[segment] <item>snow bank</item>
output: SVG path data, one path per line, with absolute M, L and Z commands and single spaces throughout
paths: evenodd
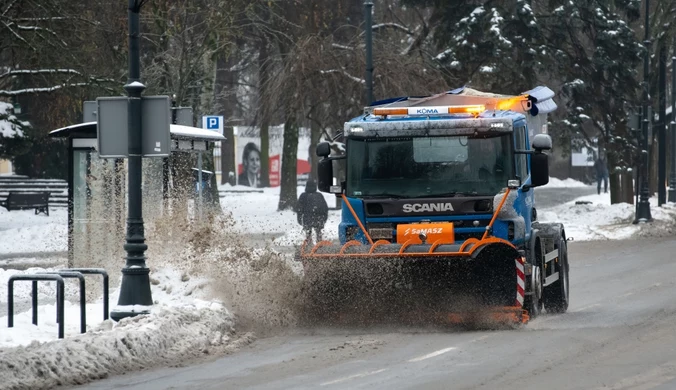
M 234 348 L 240 343 L 250 341 L 250 335 L 245 335 L 242 340 L 234 340 L 234 315 L 220 302 L 209 299 L 208 279 L 189 275 L 171 268 L 164 268 L 151 273 L 152 292 L 154 303 L 150 315 L 127 318 L 117 323 L 111 320 L 103 321 L 103 303 L 101 297 L 87 304 L 87 333 L 79 334 L 79 307 L 77 282 L 66 281 L 65 326 L 65 339 L 57 340 L 54 297 L 55 283 L 40 282 L 38 292 L 40 302 L 37 327 L 31 324 L 30 299 L 30 282 L 15 282 L 15 306 L 24 302 L 25 311 L 16 314 L 13 328 L 3 328 L 0 334 L 0 370 L 3 374 L 3 388 L 49 388 L 59 385 L 80 384 L 129 370 L 176 363 L 192 356 L 199 356 L 227 347 Z M 0 303 L 6 303 L 8 277 L 13 274 L 31 273 L 54 270 L 50 269 L 33 268 L 25 271 L 0 270 Z M 93 276 L 87 278 L 87 289 L 100 285 L 100 277 Z M 120 292 L 116 289 L 110 293 L 111 308 L 115 306 Z M 0 317 L 4 324 L 7 318 Z
M 550 177 L 549 182 L 547 185 L 540 187 L 543 188 L 563 188 L 584 187 L 588 187 L 589 185 L 571 178 L 567 178 L 563 180 L 554 177 Z
M 9 212 L 4 209 L 0 208 L 0 233 L 2 237 L 0 241 L 0 254 L 28 252 L 44 252 L 67 251 L 67 209 L 50 209 L 50 216 L 41 215 L 35 215 L 33 210 L 13 211 Z
M 160 307 L 155 309 L 150 316 L 142 316 L 121 320 L 114 328 L 111 322 L 107 322 L 86 334 L 70 338 L 66 341 L 55 341 L 44 344 L 35 342 L 25 347 L 0 350 L 0 370 L 3 374 L 3 387 L 10 389 L 45 389 L 60 385 L 82 384 L 116 374 L 162 364 L 171 364 L 199 354 L 208 353 L 210 348 L 229 342 L 233 324 L 228 312 L 223 308 Z
M 610 204 L 610 193 L 604 193 L 585 196 L 555 207 L 538 211 L 538 220 L 542 222 L 559 222 L 564 223 L 568 237 L 572 237 L 577 241 L 604 240 L 615 240 L 631 238 L 644 231 L 650 230 L 651 234 L 657 234 L 659 229 L 666 230 L 671 229 L 676 219 L 676 205 L 669 203 L 661 207 L 657 207 L 657 201 L 654 197 L 650 199 L 652 216 L 655 222 L 651 224 L 632 224 L 635 217 L 635 206 L 627 203 Z

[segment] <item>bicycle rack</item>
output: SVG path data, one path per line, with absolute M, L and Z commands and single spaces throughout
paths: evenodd
M 86 302 L 85 279 L 81 272 L 70 271 L 62 270 L 64 271 L 50 272 L 44 272 L 38 273 L 35 275 L 46 274 L 57 274 L 63 278 L 79 278 L 80 302 L 80 333 L 86 333 Z M 64 320 L 62 311 L 59 318 L 59 313 L 57 313 L 57 323 L 61 324 Z M 59 291 L 57 291 L 57 300 L 59 297 Z M 61 300 L 63 301 L 63 296 L 61 296 Z M 60 293 L 63 295 L 63 292 Z
M 65 269 L 59 271 L 68 271 L 79 272 L 83 274 L 97 274 L 102 275 L 103 279 L 103 304 L 104 320 L 107 320 L 109 317 L 109 277 L 105 269 L 101 268 L 71 268 Z
M 64 316 L 65 286 L 64 278 L 76 278 L 79 280 L 80 300 L 80 333 L 86 333 L 86 287 L 84 274 L 97 274 L 102 275 L 103 281 L 103 299 L 104 321 L 109 318 L 109 277 L 104 268 L 70 268 L 57 271 L 41 272 L 33 274 L 10 275 L 8 282 L 8 327 L 13 327 L 14 323 L 13 319 L 14 303 L 14 281 L 32 281 L 32 324 L 37 326 L 38 320 L 38 281 L 57 281 L 56 298 L 56 306 L 57 308 L 56 319 L 58 326 L 58 338 L 64 338 L 65 329 L 64 324 L 65 320 Z
M 15 281 L 32 281 L 32 323 L 37 326 L 38 314 L 38 296 L 37 281 L 57 281 L 57 297 L 56 302 L 57 318 L 63 318 L 64 314 L 64 280 L 59 274 L 24 274 L 22 275 L 10 275 L 8 282 L 8 327 L 13 328 L 13 308 L 14 304 L 13 289 Z M 64 339 L 64 320 L 58 323 L 58 339 Z

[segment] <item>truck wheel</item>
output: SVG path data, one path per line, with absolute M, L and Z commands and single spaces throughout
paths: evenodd
M 541 270 L 539 266 L 533 265 L 530 279 L 528 281 L 528 288 L 526 291 L 531 293 L 530 295 L 526 295 L 524 302 L 524 307 L 528 312 L 530 318 L 536 318 L 542 312 L 543 306 L 542 296 L 543 292 Z
M 544 305 L 547 311 L 551 313 L 563 313 L 567 311 L 569 303 L 569 266 L 567 254 L 567 245 L 564 237 L 560 237 L 555 246 L 559 252 L 559 259 L 556 271 L 559 271 L 559 279 L 555 282 L 545 288 L 544 295 Z

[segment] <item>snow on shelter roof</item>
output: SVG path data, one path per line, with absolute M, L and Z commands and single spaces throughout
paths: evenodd
M 182 139 L 208 141 L 221 141 L 226 139 L 224 136 L 217 132 L 189 126 L 170 124 L 170 134 L 172 139 Z M 73 134 L 96 137 L 97 122 L 93 121 L 68 126 L 54 130 L 48 134 L 52 137 L 68 137 Z

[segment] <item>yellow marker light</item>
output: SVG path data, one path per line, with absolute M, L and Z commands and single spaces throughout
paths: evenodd
M 372 111 L 374 115 L 407 115 L 409 111 L 408 110 L 407 108 L 376 108 Z
M 486 107 L 483 105 L 467 105 L 463 106 L 449 106 L 448 109 L 448 113 L 451 114 L 458 114 L 465 113 L 478 114 L 483 112 L 486 111 Z
M 393 115 L 425 116 L 433 115 L 456 114 L 472 114 L 476 115 L 485 111 L 487 111 L 485 105 L 460 105 L 456 106 L 433 106 L 419 107 L 419 106 L 399 108 L 373 108 L 373 115 L 378 115 L 382 116 Z

